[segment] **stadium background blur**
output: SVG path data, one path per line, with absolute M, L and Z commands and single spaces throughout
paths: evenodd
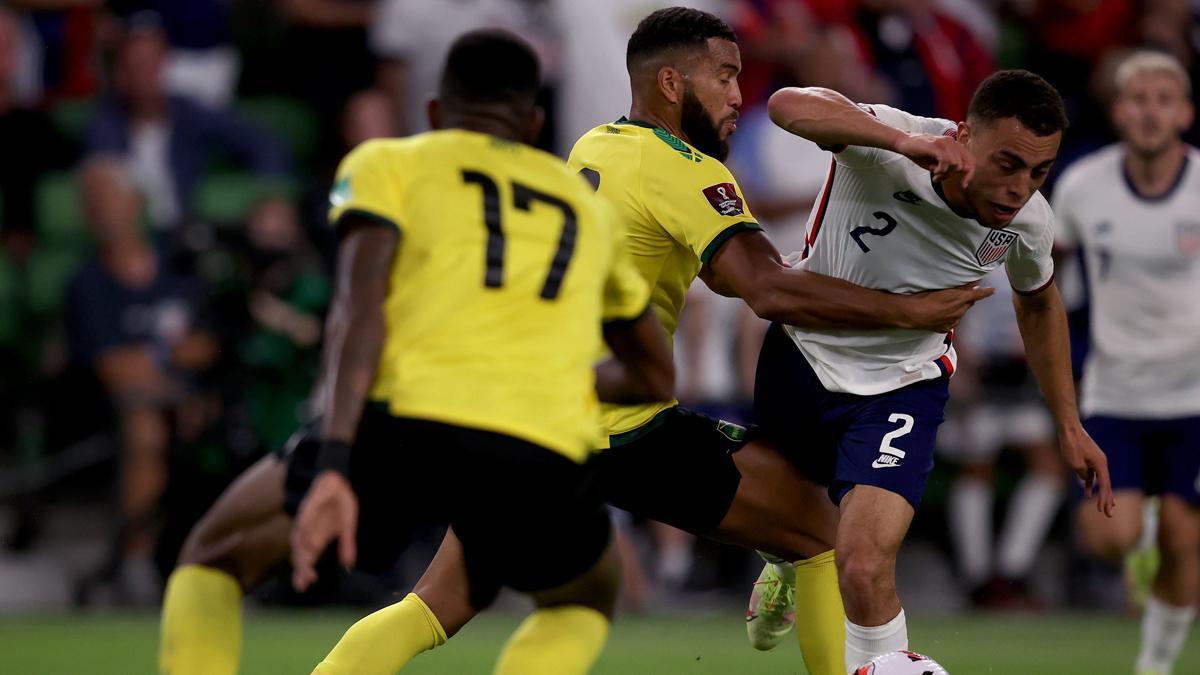
M 665 3 L 623 0 L 9 0 L 0 5 L 0 539 L 0 634 L 23 640 L 102 622 L 114 610 L 155 608 L 161 583 L 191 525 L 237 472 L 281 443 L 309 410 L 335 242 L 323 215 L 333 170 L 343 154 L 363 139 L 424 131 L 423 109 L 447 46 L 463 30 L 501 26 L 530 39 L 543 57 L 548 122 L 540 145 L 563 156 L 584 130 L 628 112 L 624 43 L 639 18 Z M 1166 50 L 1194 74 L 1200 66 L 1200 0 L 716 0 L 687 3 L 722 14 L 738 30 L 745 67 L 740 83 L 745 101 L 729 164 L 780 250 L 795 250 L 829 162 L 824 153 L 773 128 L 765 114 L 765 98 L 780 85 L 826 85 L 860 101 L 891 103 L 916 114 L 961 119 L 975 85 L 997 67 L 1026 67 L 1050 79 L 1067 101 L 1072 123 L 1051 180 L 1080 155 L 1115 140 L 1106 114 L 1113 64 L 1133 46 Z M 1138 600 L 1123 569 L 1085 559 L 1072 541 L 1065 501 L 1020 593 L 985 594 L 958 570 L 946 510 L 962 448 L 986 443 L 968 422 L 986 396 L 977 395 L 989 359 L 1013 363 L 1011 309 L 998 298 L 972 312 L 962 330 L 963 366 L 942 441 L 948 457 L 936 468 L 899 565 L 901 592 L 911 612 L 945 616 L 975 608 L 1093 611 L 1118 617 Z M 754 555 L 617 515 L 629 551 L 623 603 L 630 612 L 669 613 L 670 621 L 640 624 L 662 632 L 699 622 L 691 640 L 743 650 L 736 618 L 759 565 Z M 690 295 L 677 340 L 681 401 L 727 418 L 744 420 L 763 323 L 740 304 L 696 287 Z M 430 531 L 388 578 L 336 574 L 302 597 L 275 582 L 255 602 L 272 607 L 378 606 L 414 581 L 441 535 Z M 1059 276 L 1073 314 L 1076 365 L 1086 349 L 1086 298 L 1070 260 Z M 995 512 L 1000 515 L 1026 467 L 1018 454 L 998 459 Z M 299 635 L 329 646 L 349 621 L 339 614 L 318 638 L 310 615 L 300 620 Z M 147 613 L 121 636 L 153 637 L 153 621 Z M 787 645 L 769 661 L 781 668 L 801 668 Z M 705 611 L 733 617 L 717 638 Z M 1200 667 L 1194 643 L 1179 668 Z M 1089 633 L 1112 619 L 1088 619 L 1078 629 Z M 975 618 L 990 636 L 1006 623 Z M 1031 623 L 1055 633 L 1055 613 Z M 912 644 L 939 653 L 924 640 L 918 620 Z M 76 624 L 68 611 L 104 611 Z M 622 653 L 620 627 L 608 652 Z M 287 617 L 275 629 L 286 640 Z M 40 624 L 22 618 L 49 613 Z

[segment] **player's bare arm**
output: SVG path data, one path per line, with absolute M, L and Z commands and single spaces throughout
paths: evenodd
M 321 471 L 300 506 L 292 533 L 293 585 L 301 591 L 316 579 L 315 564 L 320 554 L 333 539 L 338 539 L 338 558 L 343 565 L 353 566 L 356 556 L 357 500 L 346 476 L 350 450 L 377 367 L 385 337 L 384 301 L 387 295 L 392 263 L 398 239 L 397 231 L 351 216 L 344 218 L 342 224 L 348 231 L 339 251 L 337 290 L 327 322 L 327 341 L 323 358 L 322 378 L 326 408 L 321 430 L 323 442 L 318 462 Z
M 674 362 L 666 334 L 654 312 L 648 309 L 636 319 L 605 322 L 603 329 L 604 339 L 613 355 L 596 367 L 596 391 L 600 400 L 611 403 L 628 404 L 671 400 L 674 396 Z
M 767 320 L 810 329 L 882 329 L 897 328 L 945 332 L 953 328 L 972 305 L 994 293 L 990 288 L 961 288 L 907 295 L 867 289 L 837 278 L 788 267 L 768 238 L 759 231 L 738 233 L 723 244 L 702 270 L 701 276 L 707 284 L 719 293 L 734 295 L 743 298 L 757 315 Z
M 769 100 L 768 109 L 772 122 L 791 133 L 826 147 L 833 147 L 850 145 L 879 148 L 903 155 L 931 173 L 935 182 L 941 182 L 957 172 L 964 187 L 971 181 L 975 166 L 974 158 L 964 145 L 947 136 L 912 133 L 887 125 L 837 92 L 820 87 L 779 89 Z
M 1067 465 L 1085 483 L 1085 492 L 1089 498 L 1096 492 L 1098 509 L 1110 517 L 1115 504 L 1105 455 L 1084 430 L 1079 417 L 1072 374 L 1066 313 L 1056 285 L 1052 284 L 1033 294 L 1014 293 L 1014 306 L 1029 366 L 1036 378 L 1047 405 L 1054 418 L 1061 452 Z

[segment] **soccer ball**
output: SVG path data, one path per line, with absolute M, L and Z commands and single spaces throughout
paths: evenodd
M 948 675 L 946 670 L 932 659 L 924 655 L 909 651 L 898 651 L 880 655 L 861 665 L 858 669 L 854 671 L 855 675 Z

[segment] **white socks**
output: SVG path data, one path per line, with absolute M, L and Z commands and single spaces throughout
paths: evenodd
M 987 481 L 969 477 L 961 477 L 954 481 L 949 494 L 948 519 L 961 573 L 970 586 L 977 586 L 985 582 L 991 574 L 993 524 L 992 526 L 993 488 Z
M 1034 563 L 1039 549 L 1056 515 L 1067 488 L 1066 483 L 1058 476 L 1030 472 L 1021 479 L 1011 499 L 997 553 L 997 572 L 1007 578 L 1023 578 L 1028 574 Z
M 845 663 L 849 674 L 854 673 L 855 669 L 872 658 L 881 654 L 908 649 L 908 638 L 905 614 L 902 608 L 896 617 L 884 625 L 873 627 L 858 626 L 847 619 L 845 626 L 846 639 L 845 652 Z
M 1146 605 L 1142 619 L 1141 630 L 1141 644 L 1136 663 L 1136 672 L 1157 675 L 1170 675 L 1186 640 L 1192 622 L 1195 615 L 1195 607 L 1177 607 L 1169 605 L 1151 595 Z

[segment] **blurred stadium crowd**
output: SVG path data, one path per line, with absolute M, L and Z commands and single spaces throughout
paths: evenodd
M 367 138 L 419 133 L 445 50 L 460 32 L 484 26 L 507 27 L 537 45 L 547 69 L 543 101 L 549 117 L 540 145 L 563 156 L 586 129 L 628 112 L 625 41 L 641 16 L 669 3 L 625 0 L 7 0 L 0 4 L 0 514 L 7 553 L 0 556 L 0 598 L 13 579 L 2 572 L 54 538 L 47 514 L 63 503 L 84 507 L 110 549 L 93 561 L 72 566 L 75 602 L 150 603 L 192 523 L 239 469 L 280 445 L 307 415 L 330 288 L 333 242 L 323 215 L 331 176 L 342 154 Z M 1066 99 L 1072 119 L 1058 167 L 1113 140 L 1106 111 L 1114 62 L 1131 47 L 1146 46 L 1171 53 L 1194 74 L 1200 61 L 1200 0 L 713 0 L 691 3 L 727 17 L 738 31 L 745 67 L 740 83 L 745 101 L 730 163 L 757 215 L 781 250 L 796 250 L 830 159 L 774 127 L 765 114 L 766 97 L 781 85 L 821 85 L 860 101 L 889 103 L 919 115 L 961 119 L 976 84 L 997 67 L 1026 67 L 1049 79 Z M 1073 555 L 1063 506 L 1070 484 L 1053 451 L 1053 429 L 1027 373 L 1010 304 L 999 297 L 974 309 L 960 330 L 955 402 L 941 436 L 945 452 L 914 528 L 930 552 L 953 563 L 963 602 L 994 606 L 1096 602 L 1088 578 L 1113 579 L 1115 572 Z M 743 420 L 764 325 L 743 305 L 698 287 L 690 294 L 677 342 L 681 397 L 690 406 Z M 751 564 L 745 553 L 698 543 L 679 532 L 653 525 L 626 532 L 647 566 L 626 571 L 627 601 L 636 606 L 654 589 L 741 588 Z M 1076 362 L 1087 348 L 1082 286 L 1064 273 L 1064 290 L 1077 313 Z M 1048 565 L 1042 541 L 1048 532 L 1061 555 Z M 1048 573 L 1053 582 L 1027 589 L 1025 580 Z

